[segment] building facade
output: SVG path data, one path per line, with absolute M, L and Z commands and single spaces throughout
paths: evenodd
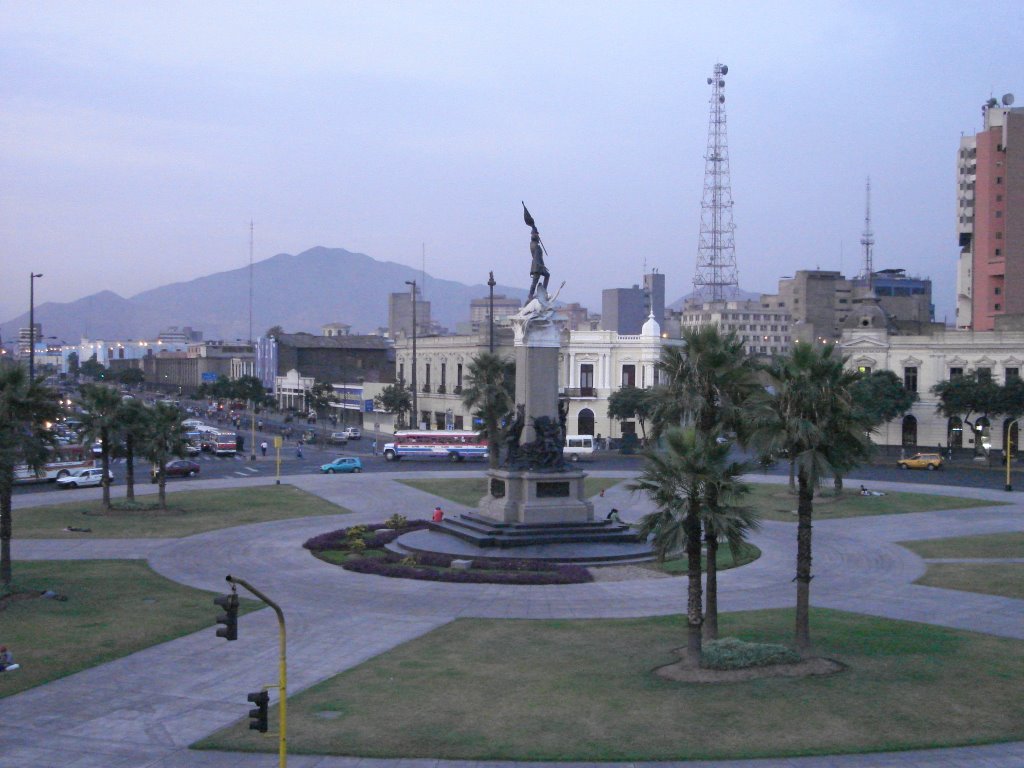
M 783 307 L 773 306 L 761 300 L 748 300 L 709 302 L 691 299 L 685 302 L 680 317 L 680 328 L 694 329 L 709 325 L 716 325 L 725 333 L 734 332 L 748 354 L 754 356 L 768 356 L 787 353 L 792 344 L 790 313 Z

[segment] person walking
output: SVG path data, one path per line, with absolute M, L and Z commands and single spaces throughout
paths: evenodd
M 264 458 L 267 454 L 268 446 L 268 444 L 265 440 L 261 442 L 260 447 L 262 455 Z
M 302 440 L 298 440 L 296 447 L 296 459 L 303 459 Z

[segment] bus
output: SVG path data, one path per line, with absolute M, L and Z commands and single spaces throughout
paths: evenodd
M 202 442 L 201 446 L 203 450 L 207 451 L 219 456 L 226 455 L 234 455 L 237 450 L 237 435 L 232 432 L 212 431 L 214 432 L 205 432 L 201 438 Z
M 32 470 L 26 463 L 16 466 L 14 479 L 15 483 L 49 482 L 68 476 L 75 470 L 80 469 L 91 468 L 97 465 L 88 446 L 78 445 L 63 445 L 52 449 L 47 460 L 39 470 Z
M 452 462 L 459 462 L 468 459 L 487 459 L 488 453 L 486 439 L 475 431 L 459 430 L 435 431 L 403 430 L 395 433 L 393 442 L 386 443 L 383 448 L 384 458 L 388 461 L 395 461 L 402 458 L 446 458 Z

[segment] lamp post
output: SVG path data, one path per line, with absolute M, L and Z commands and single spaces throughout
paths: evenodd
M 418 417 L 417 380 L 417 323 L 416 300 L 416 280 L 404 282 L 411 287 L 412 313 L 412 369 L 411 380 L 412 392 L 413 428 L 418 429 Z
M 36 273 L 30 272 L 30 323 L 29 334 L 30 338 L 29 347 L 29 375 L 30 385 L 34 380 L 34 353 L 35 339 L 34 308 L 34 279 L 43 277 L 42 273 Z
M 1014 420 L 1007 426 L 1006 437 L 1006 442 L 1004 450 L 1006 455 L 1006 474 L 1005 491 L 1012 491 L 1011 470 L 1012 442 L 1013 428 L 1022 420 L 1019 418 Z
M 494 288 L 496 284 L 492 271 L 490 271 L 487 284 L 489 288 L 489 352 L 493 354 L 494 350 L 494 318 L 493 314 L 494 308 Z

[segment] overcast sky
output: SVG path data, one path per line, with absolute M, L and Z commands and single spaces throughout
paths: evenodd
M 107 288 L 127 297 L 149 288 L 248 264 L 250 219 L 255 221 L 255 259 L 323 244 L 419 267 L 425 247 L 427 273 L 468 283 L 485 281 L 492 268 L 498 282 L 528 287 L 528 236 L 519 201 L 526 200 L 547 246 L 553 282 L 568 281 L 561 297 L 600 309 L 600 289 L 639 283 L 645 265 L 665 272 L 670 300 L 691 290 L 696 261 L 710 90 L 706 80 L 717 60 L 729 66 L 726 103 L 740 284 L 745 290 L 773 291 L 780 276 L 815 267 L 859 271 L 867 176 L 871 176 L 876 268 L 899 267 L 933 280 L 937 319 L 952 318 L 955 282 L 955 159 L 960 133 L 979 130 L 983 100 L 1024 87 L 1024 2 L 880 2 L 378 2 L 49 2 L 6 0 L 0 4 L 0 320 L 27 310 L 29 270 L 45 273 L 36 286 L 36 302 L 72 300 Z

